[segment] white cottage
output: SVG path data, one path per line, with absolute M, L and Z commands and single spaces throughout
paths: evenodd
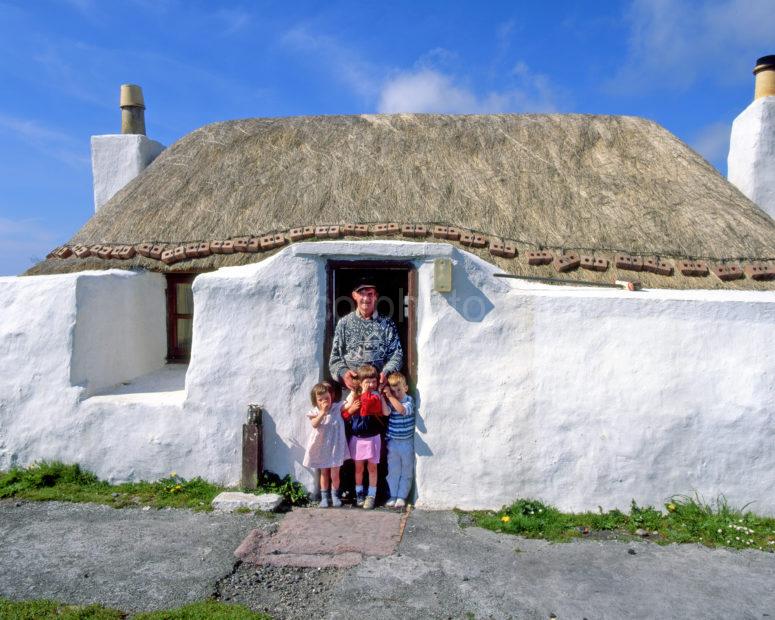
M 405 368 L 418 402 L 416 504 L 431 508 L 495 508 L 517 497 L 539 497 L 564 509 L 626 508 L 630 502 L 659 503 L 669 494 L 697 492 L 775 514 L 775 249 L 775 222 L 680 140 L 655 123 L 640 118 L 585 115 L 366 115 L 239 120 L 208 125 L 180 139 L 106 201 L 69 243 L 21 277 L 0 280 L 0 470 L 46 458 L 78 463 L 111 480 L 156 479 L 171 471 L 233 485 L 240 477 L 242 427 L 250 402 L 264 407 L 264 466 L 314 487 L 313 476 L 300 465 L 309 428 L 304 416 L 310 386 L 327 375 L 328 348 L 336 319 L 351 308 L 348 296 L 352 279 L 367 271 L 380 281 L 380 310 L 395 317 L 408 355 Z M 129 135 L 95 138 L 95 197 L 110 194 L 103 163 L 107 151 L 139 168 L 162 147 L 146 144 L 137 125 L 137 95 L 124 101 Z M 643 289 L 633 292 L 613 285 L 616 280 L 638 280 Z

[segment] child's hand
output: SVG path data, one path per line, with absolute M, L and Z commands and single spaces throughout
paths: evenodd
M 356 413 L 360 408 L 361 404 L 360 398 L 356 398 L 347 410 L 350 414 Z

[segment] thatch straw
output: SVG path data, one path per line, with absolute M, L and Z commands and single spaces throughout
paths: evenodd
M 261 234 L 306 225 L 357 222 L 440 222 L 518 241 L 521 249 L 540 247 L 706 259 L 775 258 L 775 223 L 676 137 L 650 121 L 632 117 L 576 115 L 513 115 L 477 116 L 398 115 L 310 117 L 240 120 L 206 126 L 182 138 L 107 203 L 74 237 L 70 243 L 97 244 L 177 243 Z M 97 267 L 136 265 L 166 271 L 182 269 L 141 258 L 128 261 L 49 259 L 27 273 L 50 273 Z M 189 270 L 260 260 L 266 253 L 212 257 L 184 262 Z M 662 286 L 681 287 L 680 279 L 657 276 Z M 500 260 L 509 271 L 516 272 L 522 262 Z

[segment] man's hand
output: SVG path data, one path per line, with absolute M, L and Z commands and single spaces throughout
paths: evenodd
M 384 371 L 379 374 L 379 384 L 380 386 L 384 386 L 386 383 L 386 379 Z
M 351 370 L 347 370 L 342 377 L 344 383 L 346 387 L 350 390 L 354 390 L 353 380 L 356 376 L 355 372 Z

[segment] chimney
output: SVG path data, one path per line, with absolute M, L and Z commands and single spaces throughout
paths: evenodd
M 768 55 L 758 59 L 753 72 L 755 76 L 755 90 L 754 99 L 771 96 L 775 96 L 775 55 Z
M 123 84 L 120 88 L 120 106 L 122 111 L 121 124 L 121 134 L 137 134 L 146 135 L 144 113 L 145 107 L 143 95 L 141 87 L 133 84 Z
M 165 148 L 161 143 L 147 138 L 144 118 L 145 106 L 142 90 L 140 86 L 125 83 L 120 89 L 119 103 L 121 110 L 121 134 L 97 135 L 91 137 L 91 146 L 95 213 L 99 210 L 109 199 L 145 169 Z
M 775 54 L 758 58 L 753 72 L 755 76 L 755 86 L 754 101 L 733 121 L 728 159 L 728 180 L 738 187 L 742 192 L 775 220 Z

